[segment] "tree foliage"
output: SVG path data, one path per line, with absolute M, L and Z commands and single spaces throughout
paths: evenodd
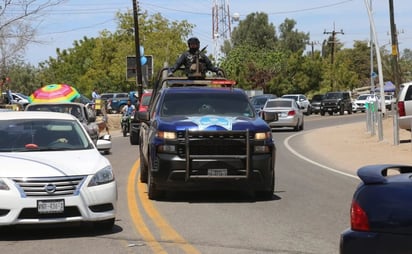
M 14 0 L 0 1 L 0 68 L 3 76 L 8 76 L 8 65 L 12 65 L 15 61 L 20 59 L 28 44 L 36 42 L 35 39 L 36 31 L 35 27 L 37 23 L 44 11 L 52 7 L 65 2 L 65 0 L 50 0 L 46 1 L 36 0 L 26 1 Z
M 297 23 L 291 18 L 278 25 L 279 31 L 269 20 L 266 13 L 252 13 L 239 23 L 232 33 L 232 38 L 224 43 L 223 48 L 224 57 L 220 61 L 220 65 L 231 79 L 236 80 L 242 89 L 261 89 L 266 93 L 271 93 L 279 96 L 286 93 L 302 93 L 310 96 L 316 93 L 323 93 L 334 90 L 350 90 L 370 84 L 370 48 L 366 41 L 355 41 L 351 48 L 344 48 L 336 37 L 330 36 L 325 40 L 321 50 L 305 51 L 311 36 L 297 29 Z M 36 67 L 25 64 L 17 58 L 7 64 L 7 68 L 3 67 L 3 76 L 6 72 L 12 81 L 12 89 L 29 94 L 37 88 L 50 83 L 67 83 L 75 86 L 81 93 L 89 95 L 95 86 L 102 92 L 130 91 L 136 89 L 136 81 L 126 79 L 126 57 L 135 55 L 134 21 L 132 11 L 117 14 L 118 27 L 114 32 L 103 30 L 96 39 L 85 36 L 80 40 L 73 42 L 73 47 L 66 49 L 56 49 L 57 57 L 47 59 Z M 166 65 L 172 65 L 180 54 L 187 49 L 186 41 L 195 26 L 186 21 L 170 21 L 158 13 L 149 16 L 145 11 L 139 17 L 139 31 L 140 43 L 144 48 L 144 54 L 154 56 L 154 75 Z M 411 80 L 412 52 L 407 48 L 399 58 L 401 71 L 405 81 Z M 393 80 L 391 65 L 393 56 L 383 48 L 381 50 L 384 80 Z M 373 70 L 377 70 L 376 63 Z
M 130 12 L 117 14 L 118 22 L 118 29 L 112 33 L 108 31 L 101 31 L 99 38 L 90 38 L 84 37 L 83 40 L 75 41 L 72 48 L 63 50 L 57 49 L 57 58 L 51 58 L 40 64 L 41 70 L 40 78 L 44 84 L 50 83 L 63 82 L 75 86 L 81 93 L 90 94 L 94 87 L 99 87 L 100 91 L 104 91 L 108 92 L 137 90 L 135 81 L 126 80 L 126 60 L 127 56 L 135 56 L 134 22 L 132 13 Z M 144 48 L 144 55 L 153 55 L 154 63 L 154 74 L 162 68 L 165 63 L 174 61 L 180 53 L 186 49 L 185 39 L 190 33 L 194 26 L 185 21 L 177 22 L 175 21 L 171 22 L 163 17 L 158 13 L 148 17 L 147 13 L 143 13 L 139 18 L 139 36 L 141 39 L 140 43 Z

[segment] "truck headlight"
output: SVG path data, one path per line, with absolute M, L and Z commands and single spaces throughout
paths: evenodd
M 167 139 L 171 140 L 172 139 L 176 139 L 177 135 L 176 136 L 176 132 L 159 131 L 158 131 L 156 135 L 159 138 L 163 139 Z
M 261 132 L 255 133 L 254 139 L 257 140 L 265 140 L 270 138 L 271 139 L 272 134 L 269 130 L 268 132 Z

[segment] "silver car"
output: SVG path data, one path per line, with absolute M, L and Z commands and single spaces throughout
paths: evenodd
M 303 113 L 307 115 L 310 115 L 312 112 L 312 106 L 310 102 L 305 95 L 301 94 L 286 94 L 281 97 L 283 98 L 287 98 L 294 99 L 301 108 Z
M 292 127 L 295 131 L 299 131 L 304 129 L 304 116 L 302 110 L 303 106 L 299 106 L 296 101 L 296 100 L 288 98 L 278 98 L 274 99 L 268 99 L 263 109 L 264 112 L 276 112 L 278 115 L 278 120 L 273 122 L 267 122 L 272 129 L 282 127 Z

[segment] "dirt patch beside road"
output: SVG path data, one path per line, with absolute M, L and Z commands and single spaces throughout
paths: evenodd
M 379 141 L 378 131 L 376 127 L 376 135 L 372 135 L 366 128 L 366 121 L 359 123 L 342 125 L 318 129 L 310 132 L 304 135 L 304 139 L 307 146 L 313 146 L 313 153 L 320 158 L 336 168 L 355 172 L 360 167 L 371 164 L 390 163 L 405 164 L 412 165 L 412 145 L 410 141 L 411 135 L 410 131 L 402 130 L 399 131 L 400 145 L 394 145 L 393 124 L 393 118 L 390 115 L 383 120 L 383 140 Z

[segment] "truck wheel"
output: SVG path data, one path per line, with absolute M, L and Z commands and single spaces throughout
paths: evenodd
M 344 115 L 345 109 L 343 106 L 340 108 L 340 113 L 339 111 L 340 115 Z
M 148 179 L 148 168 L 146 164 L 144 162 L 144 158 L 143 154 L 141 150 L 141 147 L 139 147 L 140 159 L 140 182 L 143 183 L 147 183 Z
M 163 197 L 164 195 L 164 191 L 158 190 L 155 185 L 153 176 L 150 171 L 149 173 L 147 186 L 148 190 L 148 198 L 151 200 L 157 200 Z
M 348 114 L 352 114 L 352 107 L 350 106 L 348 110 Z
M 133 132 L 133 127 L 130 132 L 130 144 L 133 145 L 138 145 L 139 143 L 139 134 L 134 131 Z
M 321 110 L 320 113 L 321 116 L 324 116 L 325 115 L 325 111 Z
M 266 191 L 259 191 L 255 192 L 255 196 L 259 198 L 259 199 L 266 200 L 272 200 L 274 192 L 274 176 L 272 172 L 272 174 L 271 189 Z

